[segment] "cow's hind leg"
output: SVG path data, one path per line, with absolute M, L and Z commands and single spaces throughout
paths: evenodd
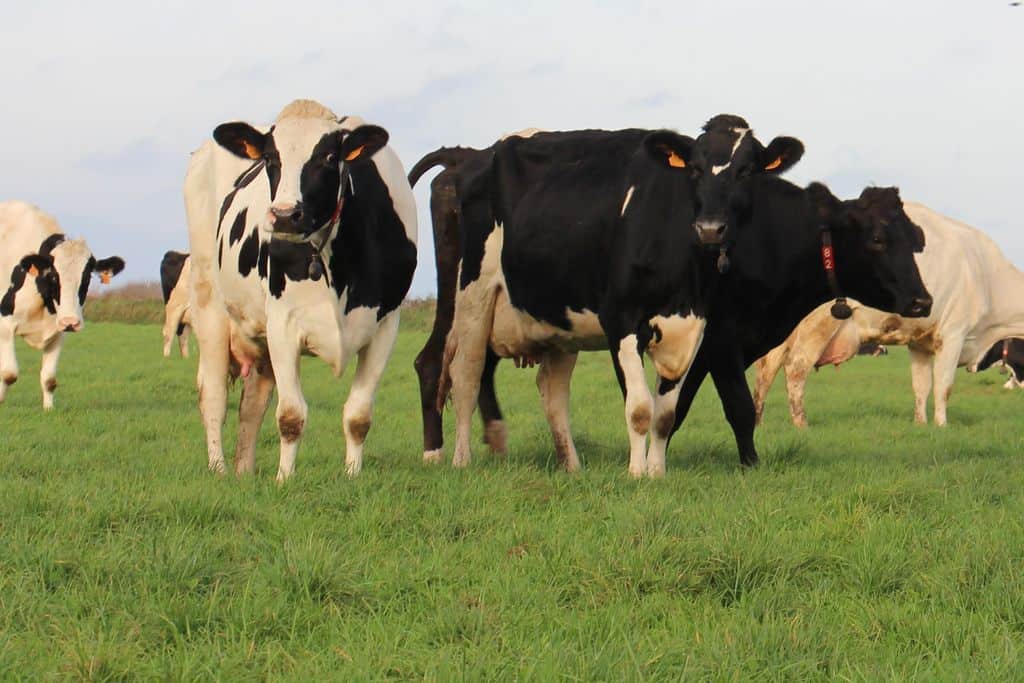
M 0 317 L 0 404 L 4 401 L 9 386 L 15 383 L 18 378 L 18 366 L 15 354 L 14 331 L 13 323 L 10 318 Z
M 268 359 L 257 361 L 255 369 L 244 378 L 239 410 L 238 440 L 235 455 L 235 470 L 238 475 L 254 472 L 255 466 L 255 454 L 259 433 L 275 383 L 273 372 Z
M 183 358 L 189 358 L 189 339 L 191 328 L 191 326 L 187 324 L 179 325 L 179 332 L 177 335 L 178 344 L 180 353 Z
M 685 381 L 685 377 L 675 380 L 659 377 L 657 385 L 657 394 L 654 399 L 654 418 L 651 435 L 651 440 L 647 455 L 647 475 L 653 478 L 663 477 L 666 471 L 666 457 L 667 445 L 675 424 L 676 414 L 676 409 L 681 389 Z
M 804 358 L 791 356 L 785 366 L 786 386 L 792 423 L 799 429 L 806 429 L 808 426 L 805 409 L 805 387 L 811 364 Z
M 581 468 L 571 431 L 569 417 L 571 376 L 577 360 L 577 354 L 573 353 L 549 352 L 543 357 L 536 381 L 548 420 L 559 464 L 568 472 L 576 472 Z
M 399 313 L 397 309 L 384 318 L 369 344 L 359 351 L 357 367 L 350 391 L 343 410 L 343 426 L 346 442 L 346 473 L 350 476 L 357 476 L 361 470 L 363 459 L 363 448 L 367 434 L 372 424 L 374 402 L 377 389 L 396 340 L 399 326 Z
M 56 373 L 63 343 L 63 334 L 60 334 L 44 348 L 42 354 L 40 376 L 40 383 L 42 391 L 43 406 L 45 410 L 52 410 L 54 406 L 54 395 L 57 385 Z
M 495 376 L 497 365 L 501 358 L 488 348 L 487 356 L 481 381 L 478 403 L 484 428 L 484 441 L 489 447 L 493 454 L 504 455 L 507 451 L 507 429 L 497 400 L 495 388 Z
M 197 375 L 197 385 L 199 397 L 199 407 L 206 434 L 209 469 L 220 474 L 224 473 L 226 469 L 223 451 L 223 428 L 226 412 L 230 348 L 229 343 L 229 322 L 225 314 L 211 305 L 197 309 L 195 320 L 200 353 Z M 200 283 L 197 288 L 210 288 L 210 283 Z

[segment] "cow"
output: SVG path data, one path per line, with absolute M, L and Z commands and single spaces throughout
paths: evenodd
M 170 357 L 173 339 L 177 338 L 180 353 L 183 358 L 187 358 L 189 354 L 188 340 L 191 324 L 188 305 L 189 300 L 190 263 L 187 252 L 167 251 L 162 259 L 160 269 L 162 294 L 165 308 L 165 320 L 162 332 L 164 357 Z
M 343 413 L 346 473 L 354 477 L 360 472 L 376 391 L 398 333 L 399 309 L 410 285 L 416 263 L 416 208 L 400 159 L 388 145 L 388 131 L 355 117 L 339 117 L 318 102 L 298 99 L 285 107 L 269 127 L 257 127 L 240 121 L 221 124 L 190 160 L 184 191 L 191 247 L 190 314 L 199 349 L 198 385 L 200 410 L 206 433 L 209 469 L 225 472 L 222 438 L 229 375 L 244 377 L 235 465 L 238 474 L 254 471 L 256 438 L 274 386 L 279 390 L 276 417 L 280 436 L 279 483 L 291 476 L 308 412 L 298 373 L 302 353 L 319 356 L 339 376 L 355 354 L 359 361 Z
M 40 378 L 44 410 L 51 410 L 54 406 L 57 367 L 65 332 L 78 332 L 84 328 L 83 310 L 92 276 L 96 275 L 105 285 L 125 268 L 124 260 L 116 256 L 97 260 L 84 240 L 67 238 L 55 218 L 34 206 L 18 200 L 0 202 L 0 299 L 0 404 L 5 400 L 8 387 L 18 380 L 18 366 L 15 354 L 15 336 L 20 337 L 31 347 L 42 351 Z
M 1010 338 L 998 342 L 989 350 L 978 364 L 977 371 L 985 370 L 994 364 L 998 364 L 1001 370 L 1005 370 L 1010 375 L 1003 387 L 1010 390 L 1024 387 L 1024 339 Z
M 992 240 L 982 232 L 917 203 L 905 202 L 904 211 L 926 234 L 926 248 L 916 257 L 922 278 L 935 299 L 930 315 L 917 319 L 907 319 L 876 312 L 864 318 L 871 326 L 861 332 L 861 340 L 875 340 L 888 345 L 906 345 L 910 349 L 912 385 L 915 398 L 914 418 L 917 423 L 926 424 L 928 392 L 932 388 L 934 401 L 934 423 L 939 426 L 947 425 L 947 408 L 957 366 L 965 366 L 971 372 L 978 371 L 986 355 L 995 344 L 1005 338 L 1024 335 L 1024 301 L 1004 293 L 1024 290 L 1024 274 L 1011 264 Z M 802 403 L 803 379 L 799 370 L 794 367 L 792 380 L 787 373 L 787 387 L 790 391 L 791 412 L 795 423 L 805 422 Z M 759 372 L 759 384 L 763 384 L 762 401 L 780 364 L 767 362 L 763 372 Z M 809 336 L 809 348 L 798 351 L 801 357 L 813 356 L 822 336 Z
M 580 464 L 568 430 L 568 384 L 577 351 L 611 348 L 617 375 L 625 396 L 631 445 L 630 471 L 635 477 L 647 474 L 646 437 L 652 413 L 675 395 L 653 400 L 638 369 L 642 352 L 650 353 L 663 377 L 674 383 L 684 374 L 700 338 L 704 318 L 700 300 L 715 277 L 707 270 L 726 269 L 733 235 L 717 194 L 751 173 L 782 173 L 802 156 L 802 143 L 792 138 L 777 138 L 767 148 L 757 141 L 742 118 L 722 114 L 708 122 L 697 141 L 666 131 L 639 130 L 538 133 L 529 138 L 511 137 L 492 150 L 492 165 L 480 173 L 458 175 L 459 226 L 463 245 L 454 325 L 448 335 L 439 396 L 447 395 L 446 376 L 451 378 L 458 433 L 453 465 L 462 466 L 469 462 L 468 421 L 482 375 L 488 373 L 488 349 L 526 364 L 541 363 L 538 382 L 562 467 L 574 472 Z M 692 259 L 695 240 L 713 253 L 710 263 Z M 616 258 L 625 250 L 646 263 L 638 270 Z M 426 442 L 425 461 L 439 460 L 441 450 Z M 663 457 L 650 473 L 658 477 L 664 472 Z M 640 272 L 651 267 L 654 279 Z

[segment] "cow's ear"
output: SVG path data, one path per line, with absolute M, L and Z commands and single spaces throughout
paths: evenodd
M 804 145 L 800 140 L 790 137 L 782 136 L 774 138 L 765 150 L 763 158 L 763 170 L 768 173 L 779 174 L 783 173 L 792 167 L 802 158 L 804 151 Z
M 650 157 L 660 164 L 674 168 L 686 168 L 689 163 L 694 143 L 693 139 L 687 136 L 680 135 L 672 131 L 664 130 L 654 132 L 645 137 L 643 144 L 646 151 Z
M 355 129 L 342 140 L 340 155 L 345 162 L 350 163 L 371 158 L 374 154 L 387 144 L 390 135 L 384 128 L 374 125 L 364 125 Z
M 840 200 L 832 194 L 828 187 L 821 183 L 816 182 L 809 184 L 806 190 L 811 205 L 819 219 L 823 222 L 830 222 L 839 214 L 842 204 Z
M 54 263 L 52 257 L 48 255 L 31 254 L 22 258 L 20 262 L 21 267 L 32 276 L 36 277 L 41 273 L 53 267 Z
M 267 140 L 267 136 L 246 123 L 242 122 L 232 122 L 219 125 L 213 132 L 213 138 L 221 147 L 242 158 L 253 160 L 257 160 L 262 158 Z
M 94 267 L 94 273 L 99 276 L 102 284 L 109 284 L 112 277 L 117 275 L 122 272 L 125 266 L 124 260 L 116 256 L 97 260 Z

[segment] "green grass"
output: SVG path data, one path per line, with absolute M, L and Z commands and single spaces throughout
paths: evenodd
M 778 386 L 757 439 L 764 463 L 756 471 L 740 472 L 732 438 L 710 385 L 698 398 L 689 422 L 670 447 L 667 479 L 635 482 L 626 475 L 627 443 L 620 401 L 606 354 L 584 354 L 577 369 L 573 400 L 575 434 L 586 469 L 577 477 L 557 472 L 530 372 L 503 365 L 498 378 L 510 429 L 510 456 L 496 459 L 479 447 L 467 471 L 423 466 L 413 358 L 425 336 L 426 323 L 417 319 L 402 335 L 383 382 L 361 477 L 345 478 L 339 416 L 348 380 L 337 381 L 314 359 L 303 365 L 310 420 L 293 481 L 275 486 L 277 437 L 269 420 L 260 439 L 257 476 L 240 480 L 209 475 L 194 393 L 195 360 L 162 359 L 157 325 L 93 324 L 66 342 L 55 413 L 42 414 L 37 383 L 38 354 L 19 345 L 22 375 L 0 413 L 0 679 L 357 680 L 384 678 L 446 680 L 937 680 L 1020 680 L 1024 673 L 1024 477 L 1020 463 L 1022 394 L 1005 392 L 997 374 L 958 375 L 946 430 L 913 426 L 908 361 L 903 350 L 814 375 L 807 386 L 810 432 L 793 430 Z

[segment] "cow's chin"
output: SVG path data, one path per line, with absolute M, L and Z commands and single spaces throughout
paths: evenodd
M 261 232 L 269 239 L 298 244 L 308 242 L 313 234 L 302 231 L 297 231 L 274 229 L 269 226 L 261 227 Z

